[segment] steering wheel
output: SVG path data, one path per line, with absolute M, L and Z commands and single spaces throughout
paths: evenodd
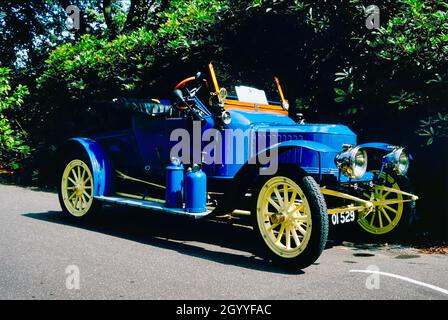
M 179 89 L 181 88 L 189 83 L 194 81 L 198 81 L 201 77 L 201 75 L 199 71 L 195 76 L 189 77 L 185 79 L 180 82 L 174 87 L 174 91 L 175 93 L 179 98 L 180 102 L 184 102 L 184 106 L 180 105 L 180 103 L 176 103 L 175 106 L 178 110 L 186 110 L 192 107 L 192 105 L 191 104 L 187 106 L 188 102 L 186 101 L 185 97 L 182 96 L 182 91 Z M 203 84 L 198 84 L 200 85 L 194 88 L 195 89 L 190 90 L 186 88 L 188 92 L 190 97 L 195 95 L 201 88 Z M 207 86 L 207 82 L 204 82 L 206 86 Z
M 187 78 L 178 83 L 174 88 L 175 90 L 178 89 L 183 86 L 192 81 L 196 81 L 194 80 L 198 79 L 194 76 Z

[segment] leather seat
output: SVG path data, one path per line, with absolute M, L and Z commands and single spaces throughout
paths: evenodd
M 153 116 L 157 115 L 166 114 L 170 111 L 171 105 L 169 104 L 152 102 L 152 101 L 145 99 L 135 99 L 119 98 L 117 101 L 123 108 L 135 112 L 144 113 Z

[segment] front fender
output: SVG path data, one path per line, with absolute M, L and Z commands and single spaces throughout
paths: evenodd
M 112 186 L 112 179 L 113 175 L 112 164 L 109 158 L 99 143 L 89 138 L 73 138 L 68 141 L 78 144 L 86 153 L 90 161 L 94 180 L 94 196 L 103 196 L 111 194 Z
M 358 147 L 363 148 L 369 148 L 382 150 L 387 151 L 392 151 L 395 146 L 387 143 L 377 142 L 369 142 L 371 143 L 366 143 L 359 145 L 358 146 Z
M 245 163 L 232 179 L 229 185 L 225 189 L 221 189 L 225 194 L 225 200 L 222 201 L 224 209 L 217 210 L 217 212 L 227 212 L 232 211 L 234 207 L 236 208 L 240 202 L 246 203 L 243 196 L 247 190 L 254 187 L 254 179 L 260 172 L 257 163 L 257 157 L 273 150 L 275 150 L 278 154 L 277 162 L 287 166 L 291 166 L 298 170 L 302 174 L 317 174 L 322 173 L 322 167 L 326 165 L 326 161 L 334 166 L 334 156 L 338 151 L 324 144 L 308 140 L 291 140 L 274 144 L 259 152 Z M 304 161 L 300 162 L 296 162 L 294 158 L 284 159 L 283 151 L 293 150 L 303 148 L 312 152 L 316 157 L 312 159 L 307 163 Z M 322 154 L 327 155 L 327 159 L 323 159 Z
M 372 143 L 367 143 L 359 145 L 358 146 L 362 148 L 368 148 L 386 151 L 386 152 L 390 152 L 394 150 L 397 146 L 386 143 L 378 142 L 370 142 Z M 410 160 L 414 160 L 414 156 L 411 154 L 409 154 L 409 158 Z

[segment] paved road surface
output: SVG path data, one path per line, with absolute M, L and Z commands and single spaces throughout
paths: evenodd
M 251 230 L 247 227 L 212 221 L 197 222 L 176 217 L 164 217 L 143 211 L 126 208 L 110 208 L 90 225 L 73 223 L 62 214 L 55 194 L 0 184 L 0 299 L 448 299 L 448 256 L 422 254 L 413 249 L 390 245 L 386 246 L 368 245 L 360 243 L 332 242 L 315 264 L 302 271 L 293 272 L 280 269 L 251 254 Z M 79 269 L 80 288 L 68 290 L 66 286 L 67 277 L 73 275 L 73 269 L 66 270 L 69 265 Z M 393 274 L 380 276 L 352 271 L 368 269 Z M 406 278 L 395 278 L 395 274 Z

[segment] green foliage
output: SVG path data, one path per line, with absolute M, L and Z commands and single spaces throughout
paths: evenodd
M 46 61 L 47 69 L 38 80 L 39 86 L 48 92 L 47 88 L 54 88 L 57 93 L 61 87 L 67 92 L 66 98 L 81 99 L 96 96 L 109 96 L 115 94 L 135 91 L 139 87 L 146 85 L 143 81 L 144 74 L 150 72 L 154 62 L 179 53 L 186 54 L 193 48 L 205 44 L 206 39 L 199 35 L 213 26 L 219 14 L 227 8 L 226 1 L 195 0 L 193 1 L 171 1 L 170 6 L 166 11 L 159 14 L 164 22 L 156 32 L 143 28 L 120 35 L 111 41 L 105 38 L 87 35 L 82 36 L 79 41 L 62 45 L 52 52 Z
M 394 61 L 405 61 L 408 66 L 412 66 L 414 70 L 433 70 L 445 65 L 448 52 L 448 5 L 445 1 L 433 0 L 404 0 L 402 10 L 388 21 L 387 25 L 383 27 L 378 31 L 376 39 L 370 43 L 370 46 L 377 49 L 377 55 L 382 59 Z
M 38 81 L 42 88 L 59 88 L 63 86 L 67 93 L 66 98 L 81 99 L 87 96 L 97 94 L 103 91 L 112 92 L 128 91 L 134 89 L 135 83 L 140 80 L 139 75 L 144 67 L 149 67 L 153 60 L 152 48 L 157 43 L 153 32 L 141 29 L 129 34 L 120 35 L 112 41 L 89 35 L 82 36 L 79 42 L 60 45 L 46 61 L 49 66 Z
M 425 120 L 420 120 L 420 129 L 416 132 L 421 136 L 427 138 L 427 145 L 430 145 L 436 140 L 443 138 L 445 139 L 448 138 L 448 113 L 444 114 L 439 112 L 436 116 L 432 117 L 432 116 Z
M 386 104 L 401 112 L 412 112 L 426 118 L 425 122 L 431 122 L 431 119 L 438 119 L 437 112 L 447 113 L 448 105 L 448 98 L 445 93 L 448 88 L 448 5 L 445 1 L 431 0 L 403 0 L 397 2 L 392 14 L 385 17 L 385 13 L 390 7 L 381 7 L 381 28 L 363 36 L 353 37 L 352 41 L 361 40 L 357 43 L 359 56 L 353 56 L 347 63 L 348 67 L 344 70 L 336 73 L 336 82 L 339 89 L 336 93 L 335 101 L 343 104 L 345 108 L 349 109 L 351 104 L 362 106 L 366 112 L 373 113 L 375 109 Z M 339 94 L 346 88 L 351 94 L 349 100 L 345 94 Z M 446 133 L 446 122 L 439 121 L 438 126 L 445 126 L 441 131 Z M 430 131 L 423 128 L 417 132 L 429 135 Z M 438 140 L 431 136 L 430 143 Z
M 10 69 L 6 68 L 0 68 L 0 166 L 15 169 L 19 168 L 21 161 L 29 155 L 30 151 L 29 147 L 25 143 L 26 133 L 22 130 L 16 130 L 21 127 L 13 116 L 15 110 L 23 105 L 25 96 L 29 94 L 27 86 L 18 85 L 14 90 L 11 87 L 9 78 L 10 76 Z
M 440 94 L 433 95 L 437 90 L 446 89 L 446 81 L 448 77 L 447 63 L 448 57 L 448 5 L 445 1 L 431 0 L 424 1 L 418 0 L 404 0 L 402 10 L 388 21 L 387 25 L 381 28 L 376 35 L 375 40 L 369 43 L 380 59 L 394 62 L 395 66 L 393 71 L 396 79 L 401 76 L 406 79 L 408 83 L 412 83 L 412 88 L 400 88 L 401 92 L 393 94 L 389 104 L 397 105 L 399 109 L 405 109 L 409 107 L 422 106 L 427 107 L 440 102 Z M 418 79 L 414 78 L 418 74 Z
M 228 1 L 221 1 L 199 0 L 189 1 L 178 0 L 170 2 L 170 8 L 166 11 L 159 14 L 165 22 L 159 27 L 158 36 L 161 38 L 167 37 L 175 41 L 180 44 L 180 48 L 190 45 L 193 37 L 197 37 L 197 35 L 203 31 L 209 30 L 216 22 L 219 17 L 219 13 L 224 11 L 229 8 Z M 175 43 L 169 43 L 167 44 L 173 46 Z

